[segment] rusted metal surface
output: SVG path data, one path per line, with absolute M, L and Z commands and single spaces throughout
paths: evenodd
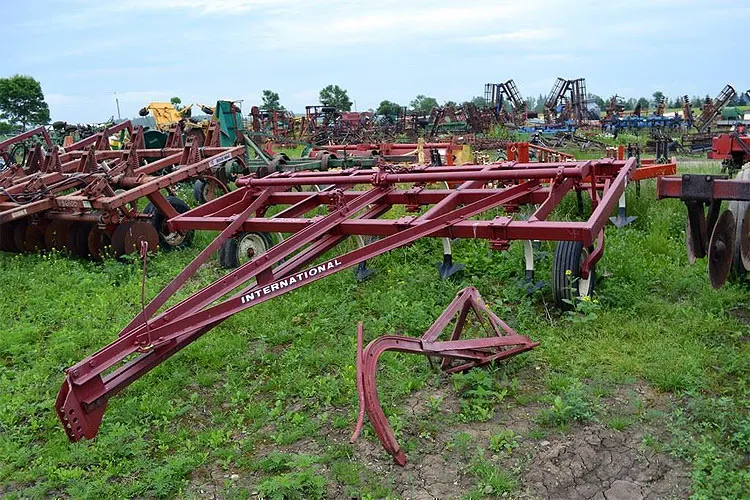
M 170 230 L 219 230 L 219 236 L 205 249 L 121 331 L 117 340 L 69 369 L 55 407 L 71 441 L 95 436 L 108 399 L 230 316 L 345 269 L 352 268 L 390 250 L 408 245 L 423 237 L 486 239 L 494 250 L 507 249 L 513 240 L 581 241 L 587 248 L 604 244 L 597 241 L 637 164 L 634 158 L 624 161 L 609 159 L 579 162 L 521 164 L 512 162 L 454 167 L 422 167 L 409 170 L 346 170 L 338 172 L 275 173 L 264 178 L 238 178 L 238 189 L 169 220 Z M 158 311 L 219 248 L 239 231 L 281 233 L 288 235 L 281 242 L 202 289 L 159 313 Z M 578 190 L 591 198 L 592 211 L 587 220 L 580 222 L 546 220 L 566 194 Z M 317 263 L 318 259 L 344 241 L 349 235 L 380 236 L 356 249 Z M 380 218 L 400 204 L 413 214 L 425 206 L 430 208 L 418 215 L 407 215 L 394 219 Z M 521 205 L 539 205 L 526 221 L 514 218 Z M 286 208 L 270 217 L 264 217 L 271 207 L 280 205 Z M 507 215 L 485 217 L 488 212 L 503 207 Z M 321 191 L 296 191 L 307 186 L 330 186 Z M 597 250 L 585 265 L 590 269 L 602 252 Z M 325 215 L 308 215 L 319 207 L 328 207 Z M 456 189 L 440 188 L 449 182 L 460 183 Z M 540 180 L 552 179 L 548 186 Z
M 363 426 L 366 413 L 383 447 L 393 458 L 398 465 L 404 466 L 407 458 L 399 445 L 384 413 L 379 400 L 376 381 L 378 360 L 383 353 L 390 351 L 424 355 L 430 358 L 442 358 L 440 368 L 447 373 L 463 372 L 528 351 L 540 344 L 525 336 L 519 335 L 488 308 L 476 288 L 468 287 L 458 292 L 455 298 L 428 330 L 419 338 L 396 335 L 386 335 L 376 338 L 363 349 L 364 328 L 360 321 L 357 332 L 356 377 L 359 400 L 359 411 L 355 429 L 350 439 L 352 443 L 357 439 Z M 461 338 L 470 317 L 480 326 L 485 336 L 477 338 Z M 441 334 L 455 319 L 455 324 L 447 339 L 440 340 Z
M 685 202 L 688 217 L 686 227 L 686 243 L 690 264 L 694 263 L 696 259 L 708 256 L 708 275 L 713 288 L 720 288 L 728 278 L 742 278 L 750 269 L 750 178 L 750 169 L 744 168 L 733 180 L 724 175 L 685 174 L 680 177 L 662 177 L 657 180 L 657 197 L 662 198 L 677 198 Z M 722 201 L 728 201 L 727 209 L 722 211 Z
M 20 252 L 62 248 L 59 242 L 63 234 L 78 243 L 64 245 L 71 253 L 84 257 L 101 258 L 103 246 L 112 246 L 112 253 L 119 255 L 135 248 L 131 239 L 141 237 L 152 243 L 153 250 L 153 232 L 141 224 L 155 221 L 158 213 L 165 220 L 176 215 L 178 211 L 162 192 L 185 180 L 198 177 L 230 162 L 244 163 L 245 147 L 230 148 L 210 147 L 199 148 L 195 142 L 183 147 L 179 137 L 171 142 L 180 146 L 155 150 L 144 148 L 142 129 L 133 130 L 129 122 L 124 122 L 69 146 L 63 153 L 56 145 L 45 149 L 37 145 L 22 164 L 12 165 L 0 173 L 0 234 L 13 234 L 21 243 L 3 246 L 3 250 Z M 109 137 L 128 130 L 131 145 L 125 150 L 109 150 Z M 136 210 L 135 201 L 147 197 L 153 208 L 152 212 Z M 117 231 L 124 222 L 133 222 L 126 230 Z M 64 221 L 68 224 L 51 224 L 55 221 Z
M 680 177 L 660 177 L 657 181 L 657 198 L 678 198 L 684 201 L 698 201 L 706 203 L 714 201 L 729 200 L 750 201 L 750 181 L 744 180 L 729 179 L 725 176 L 717 175 L 685 174 Z
M 746 163 L 750 162 L 750 137 L 736 132 L 725 134 L 720 134 L 712 138 L 711 145 L 711 150 L 707 155 L 709 159 L 718 160 L 722 161 L 723 170 L 728 171 L 730 174 L 738 170 Z

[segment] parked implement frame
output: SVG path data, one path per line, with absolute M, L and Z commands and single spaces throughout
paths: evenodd
M 546 164 L 509 162 L 459 167 L 423 167 L 410 170 L 346 170 L 338 172 L 275 173 L 264 178 L 239 178 L 236 190 L 170 220 L 171 230 L 221 230 L 219 236 L 206 248 L 121 331 L 116 341 L 68 369 L 55 406 L 70 441 L 96 436 L 108 399 L 230 316 L 308 284 L 424 237 L 487 239 L 494 250 L 505 250 L 513 240 L 543 240 L 559 241 L 555 259 L 553 288 L 560 303 L 573 292 L 590 293 L 594 280 L 594 264 L 601 258 L 604 247 L 604 228 L 637 165 L 633 158 L 624 161 L 611 159 Z M 226 240 L 243 231 L 289 234 L 283 241 L 185 299 L 160 312 L 165 304 Z M 593 209 L 587 220 L 580 222 L 548 221 L 548 217 L 568 193 L 576 191 L 588 194 Z M 319 262 L 321 257 L 352 235 L 380 237 L 356 249 Z M 516 220 L 514 214 L 521 205 L 538 205 L 527 220 Z M 393 219 L 381 218 L 399 204 L 413 214 Z M 319 192 L 292 191 L 307 186 L 328 186 Z M 483 214 L 504 207 L 505 215 L 482 218 Z M 328 209 L 326 215 L 308 215 L 320 206 Z M 264 217 L 274 205 L 286 207 L 271 216 Z M 527 252 L 527 266 L 533 270 L 533 252 Z M 447 183 L 460 183 L 456 189 L 443 189 Z

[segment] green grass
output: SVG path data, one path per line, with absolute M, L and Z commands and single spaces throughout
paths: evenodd
M 625 429 L 641 416 L 610 414 L 601 405 L 609 389 L 642 380 L 657 390 L 671 392 L 679 403 L 675 410 L 652 418 L 671 437 L 664 443 L 647 442 L 686 459 L 693 468 L 695 498 L 735 497 L 737 491 L 749 491 L 745 457 L 750 451 L 748 372 L 750 368 L 749 329 L 732 311 L 750 304 L 750 287 L 733 283 L 716 292 L 707 283 L 705 261 L 689 266 L 684 247 L 685 208 L 676 200 L 655 201 L 653 181 L 644 183 L 640 199 L 630 187 L 627 200 L 638 221 L 623 230 L 607 227 L 606 251 L 597 271 L 603 277 L 595 292 L 601 306 L 595 320 L 576 325 L 548 307 L 552 300 L 549 285 L 529 298 L 517 283 L 523 277 L 522 245 L 514 243 L 507 253 L 495 253 L 482 241 L 457 241 L 453 259 L 467 264 L 467 271 L 454 282 L 437 279 L 440 241 L 423 240 L 372 261 L 377 274 L 360 285 L 345 271 L 235 316 L 145 376 L 110 401 L 97 440 L 69 444 L 52 408 L 66 368 L 115 339 L 120 329 L 140 311 L 140 264 L 136 261 L 92 263 L 56 255 L 0 255 L 0 319 L 0 494 L 11 497 L 69 496 L 86 498 L 191 496 L 200 478 L 239 475 L 240 480 L 214 480 L 221 497 L 246 497 L 255 491 L 269 498 L 318 498 L 335 494 L 377 498 L 397 496 L 394 472 L 374 470 L 346 441 L 357 414 L 354 359 L 356 322 L 363 319 L 367 341 L 389 331 L 418 337 L 464 285 L 475 284 L 492 308 L 518 331 L 542 342 L 541 346 L 499 368 L 483 370 L 449 381 L 433 372 L 424 358 L 390 353 L 383 356 L 378 379 L 381 402 L 410 458 L 433 452 L 457 459 L 474 486 L 468 496 L 497 495 L 519 489 L 519 478 L 493 469 L 491 462 L 470 452 L 478 443 L 458 433 L 445 449 L 419 451 L 429 446 L 404 404 L 406 397 L 429 384 L 451 387 L 462 405 L 460 415 L 422 429 L 425 436 L 488 418 L 516 400 L 509 379 L 535 380 L 538 388 L 521 381 L 519 397 L 541 405 L 535 418 L 552 427 L 532 430 L 533 439 L 593 419 L 616 430 Z M 211 238 L 201 233 L 189 251 L 159 254 L 150 260 L 146 293 L 153 297 Z M 192 291 L 216 278 L 219 269 L 205 265 L 188 284 Z M 538 261 L 538 278 L 548 279 L 551 257 Z M 425 411 L 439 415 L 443 403 L 433 398 Z M 506 436 L 495 438 L 494 447 L 503 448 L 514 440 Z M 375 439 L 368 424 L 362 439 Z M 574 200 L 566 200 L 563 212 L 575 206 Z

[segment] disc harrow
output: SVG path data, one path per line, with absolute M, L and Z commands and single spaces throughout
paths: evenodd
M 532 249 L 532 240 L 558 241 L 552 288 L 559 305 L 564 306 L 574 293 L 592 294 L 595 285 L 594 268 L 604 251 L 604 228 L 637 165 L 635 158 L 624 160 L 609 159 L 555 163 L 522 163 L 510 162 L 454 167 L 420 167 L 406 170 L 382 168 L 320 172 L 275 173 L 263 178 L 244 177 L 237 180 L 238 189 L 170 219 L 168 225 L 171 231 L 212 230 L 221 233 L 122 330 L 115 341 L 68 369 L 54 407 L 71 442 L 97 435 L 108 399 L 233 315 L 348 268 L 358 268 L 379 255 L 426 237 L 486 239 L 493 250 L 507 250 L 513 240 L 523 240 L 525 249 Z M 240 233 L 285 233 L 283 240 L 186 298 L 161 311 L 165 304 L 226 241 Z M 567 194 L 578 191 L 590 198 L 592 211 L 584 221 L 547 220 Z M 364 242 L 359 248 L 319 261 L 350 236 L 360 236 Z M 525 252 L 526 278 L 534 279 L 534 252 Z M 534 206 L 528 219 L 517 217 L 520 206 Z M 387 218 L 393 207 L 403 207 L 408 215 Z M 586 286 L 570 287 L 569 279 L 585 282 Z M 304 191 L 312 186 L 328 186 L 323 190 Z M 444 189 L 447 183 L 457 183 L 456 189 Z M 490 343 L 486 348 L 500 348 L 500 343 Z
M 190 209 L 182 200 L 170 195 L 178 183 L 204 176 L 211 179 L 212 169 L 229 168 L 244 172 L 245 147 L 199 147 L 194 140 L 184 146 L 179 129 L 169 140 L 170 147 L 146 150 L 141 127 L 134 131 L 130 122 L 124 122 L 78 142 L 63 150 L 56 146 L 36 145 L 22 164 L 12 164 L 0 173 L 0 249 L 7 252 L 35 252 L 54 249 L 82 257 L 98 260 L 110 253 L 116 256 L 135 252 L 145 240 L 152 250 L 160 246 L 167 249 L 178 248 L 191 238 L 189 233 L 175 233 L 167 229 L 166 220 Z M 123 150 L 110 150 L 108 137 L 126 130 L 130 136 L 130 147 Z M 137 201 L 146 197 L 150 204 L 140 211 Z
M 733 180 L 724 175 L 685 174 L 680 177 L 662 177 L 657 180 L 657 194 L 659 198 L 677 198 L 683 201 L 687 207 L 686 240 L 688 259 L 692 265 L 699 258 L 708 257 L 708 277 L 713 288 L 721 288 L 729 278 L 742 279 L 750 270 L 750 165 L 745 165 Z M 728 201 L 727 208 L 722 211 L 722 202 Z

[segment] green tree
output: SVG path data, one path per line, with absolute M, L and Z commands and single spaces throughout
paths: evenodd
M 659 91 L 656 91 L 652 94 L 654 106 L 658 105 L 665 96 L 664 96 L 663 92 Z
M 352 102 L 349 97 L 346 90 L 343 89 L 337 85 L 328 85 L 320 91 L 319 99 L 322 104 L 326 106 L 333 106 L 339 111 L 343 111 L 347 112 L 351 110 Z
M 474 96 L 470 101 L 466 101 L 471 104 L 472 104 L 478 108 L 485 108 L 489 105 L 488 104 L 486 100 L 483 96 Z
M 180 111 L 183 107 L 182 105 L 181 107 L 182 100 L 178 97 L 173 97 L 170 99 L 170 103 L 174 106 L 176 110 Z
M 641 108 L 644 110 L 648 108 L 650 104 L 648 99 L 644 97 L 642 97 L 638 99 L 637 104 L 640 104 Z
M 21 75 L 15 75 L 8 78 L 0 78 L 0 118 L 7 120 L 11 125 L 20 124 L 25 131 L 26 125 L 40 125 L 49 123 L 50 117 L 49 107 L 45 101 L 40 83 L 31 76 Z
M 8 122 L 0 121 L 0 136 L 4 135 L 8 135 L 12 134 L 13 130 L 14 127 L 9 123 Z
M 284 111 L 285 109 L 280 103 L 280 98 L 278 93 L 271 90 L 264 90 L 263 92 L 261 108 L 262 110 L 271 111 Z
M 375 114 L 386 116 L 390 116 L 399 115 L 401 110 L 401 106 L 394 102 L 388 100 L 384 100 L 380 102 Z
M 546 95 L 544 95 L 540 94 L 537 99 L 536 104 L 536 105 L 533 109 L 538 112 L 543 112 L 545 103 L 547 98 Z
M 420 113 L 426 114 L 431 112 L 433 108 L 438 106 L 438 102 L 435 98 L 426 96 L 421 94 L 417 95 L 413 101 L 411 101 L 410 105 L 415 112 Z
M 596 104 L 602 110 L 606 108 L 607 104 L 602 97 L 599 96 L 594 94 L 588 94 L 588 99 Z

